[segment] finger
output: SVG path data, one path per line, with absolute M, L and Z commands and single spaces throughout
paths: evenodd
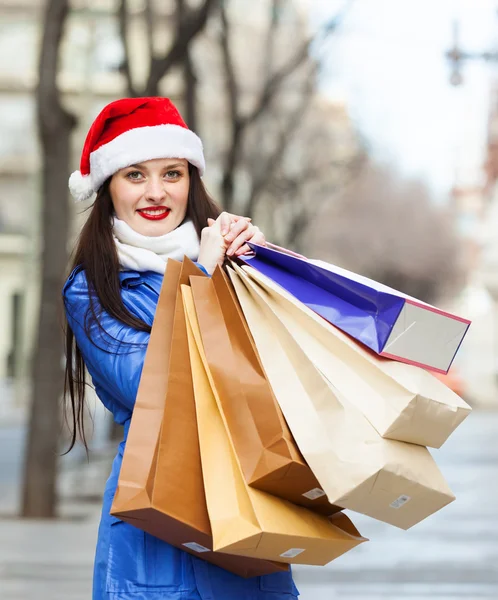
M 239 234 L 233 241 L 229 247 L 227 251 L 227 255 L 229 256 L 233 255 L 236 251 L 244 245 L 246 241 L 250 240 L 255 234 L 254 229 L 256 228 L 252 227 L 246 229 Z
M 249 225 L 251 220 L 250 218 L 233 215 L 229 213 L 225 213 L 229 218 L 229 225 L 228 229 L 227 234 L 235 227 L 240 224 L 240 232 L 244 229 Z
M 246 241 L 263 246 L 266 245 L 266 240 L 264 235 L 262 232 L 258 231 L 254 236 Z M 253 252 L 253 249 L 247 244 L 245 244 L 235 252 L 235 256 L 239 256 L 248 252 Z
M 264 235 L 261 231 L 258 230 L 254 236 L 250 239 L 248 241 L 254 244 L 257 244 L 261 246 L 266 246 L 266 239 Z
M 233 213 L 222 212 L 217 220 L 221 223 L 221 231 L 222 235 L 228 234 L 233 224 L 240 222 L 250 223 L 252 219 L 248 217 L 245 217 L 232 214 Z
M 250 224 L 247 220 L 242 219 L 232 223 L 230 227 L 230 231 L 224 236 L 226 241 L 229 243 L 236 239 L 236 237 L 242 233 L 245 230 L 252 226 Z
M 245 244 L 239 248 L 234 254 L 236 255 L 234 256 L 240 256 L 253 251 L 252 250 L 247 244 Z
M 236 215 L 231 213 L 225 213 L 229 215 L 232 221 L 237 222 L 242 219 L 246 220 L 250 222 L 252 221 L 252 218 L 243 216 Z
M 221 234 L 226 235 L 229 231 L 230 225 L 232 221 L 232 219 L 228 212 L 222 212 L 218 218 L 220 225 Z
M 213 226 L 215 222 L 215 220 L 211 218 L 208 218 L 207 221 L 209 227 Z

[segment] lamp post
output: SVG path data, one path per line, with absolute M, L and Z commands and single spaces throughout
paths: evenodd
M 486 62 L 498 62 L 498 51 L 468 52 L 461 49 L 460 42 L 459 22 L 456 19 L 453 24 L 453 45 L 451 49 L 446 52 L 446 56 L 450 63 L 452 68 L 450 76 L 450 81 L 452 85 L 457 86 L 463 84 L 462 66 L 465 61 L 476 60 L 482 60 Z
M 494 156 L 491 152 L 495 142 L 495 125 L 498 115 L 497 106 L 492 104 L 490 108 L 488 139 L 488 157 L 486 162 L 487 182 L 483 192 L 487 197 L 485 212 L 486 216 L 481 216 L 483 226 L 478 244 L 483 247 L 480 253 L 479 265 L 478 269 L 480 282 L 491 298 L 493 307 L 492 318 L 492 330 L 488 332 L 488 339 L 492 344 L 492 375 L 494 382 L 494 390 L 493 394 L 495 398 L 498 391 L 498 246 L 493 243 L 492 229 L 498 222 L 498 190 L 496 186 L 497 177 L 493 168 Z M 452 86 L 460 86 L 464 83 L 463 70 L 464 64 L 473 61 L 483 61 L 487 63 L 498 63 L 498 50 L 492 50 L 477 52 L 470 52 L 462 49 L 460 38 L 460 23 L 455 19 L 453 23 L 453 40 L 452 47 L 445 53 L 451 69 L 449 79 Z M 482 235 L 485 229 L 487 234 Z

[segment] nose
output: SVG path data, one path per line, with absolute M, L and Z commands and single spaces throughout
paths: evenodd
M 150 177 L 147 182 L 144 195 L 147 201 L 158 204 L 164 201 L 166 197 L 166 192 L 165 188 L 164 183 L 161 178 Z

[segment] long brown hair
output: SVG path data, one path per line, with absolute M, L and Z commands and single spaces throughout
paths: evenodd
M 139 331 L 150 332 L 150 326 L 134 315 L 126 308 L 121 297 L 121 291 L 119 275 L 120 266 L 116 249 L 112 234 L 112 219 L 114 210 L 109 188 L 109 178 L 99 190 L 87 220 L 82 229 L 72 256 L 70 273 L 78 266 L 85 270 L 90 301 L 89 312 L 85 317 L 85 332 L 91 341 L 90 327 L 95 321 L 100 327 L 99 316 L 100 311 L 104 311 L 122 323 Z M 84 427 L 86 379 L 84 359 L 78 347 L 72 330 L 66 318 L 65 325 L 65 350 L 66 358 L 64 388 L 64 416 L 70 430 L 70 443 L 66 453 L 73 449 L 78 435 L 87 450 L 87 444 Z M 209 218 L 216 219 L 222 211 L 209 195 L 201 179 L 197 168 L 188 163 L 190 180 L 186 219 L 191 219 L 199 237 Z M 93 298 L 98 300 L 97 306 Z

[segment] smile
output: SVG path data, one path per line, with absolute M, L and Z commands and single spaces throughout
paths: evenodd
M 166 218 L 170 214 L 171 210 L 166 207 L 150 207 L 142 209 L 137 209 L 137 213 L 142 217 L 149 220 L 161 220 Z

